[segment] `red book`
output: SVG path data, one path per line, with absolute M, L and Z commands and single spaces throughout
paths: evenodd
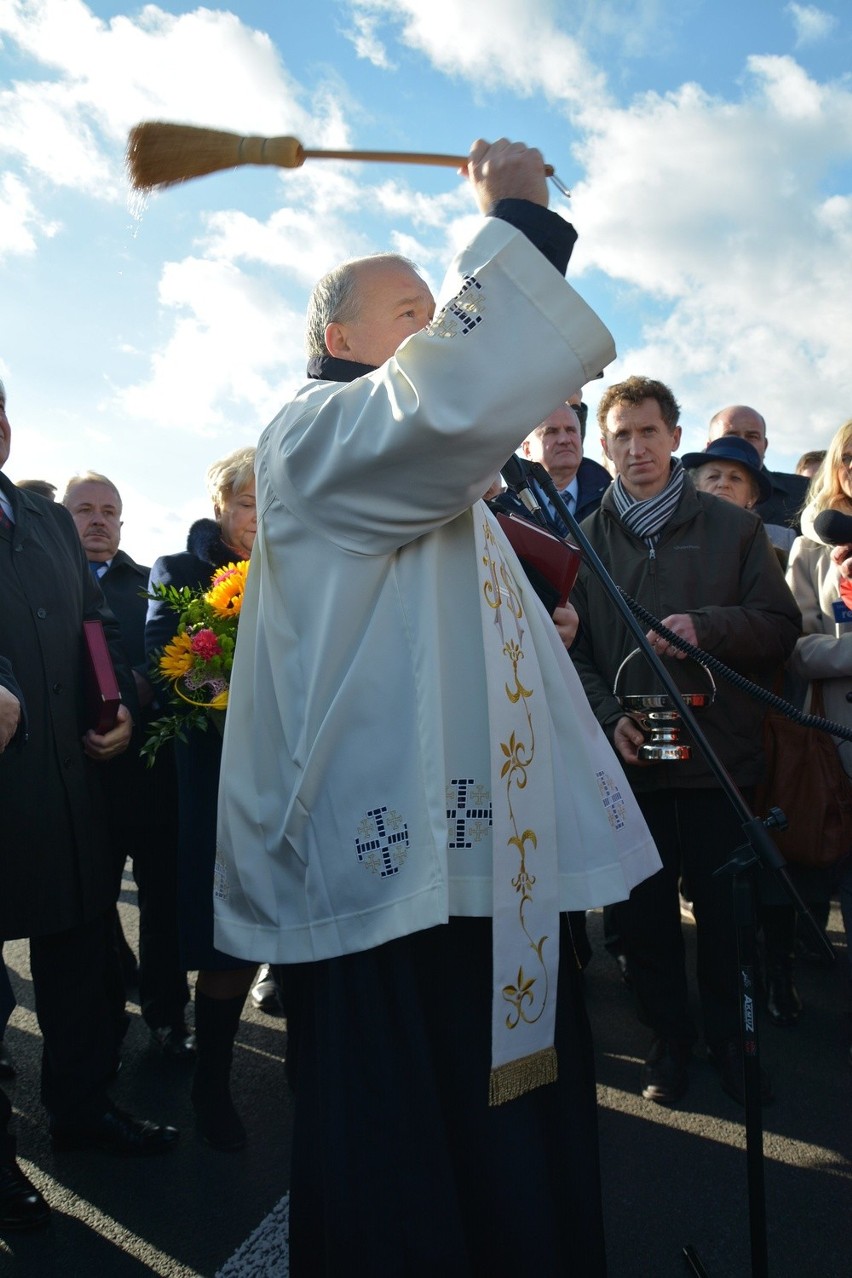
M 84 641 L 84 675 L 87 723 L 100 735 L 115 727 L 121 696 L 102 622 L 97 619 L 83 622 Z
M 519 558 L 527 561 L 546 578 L 559 595 L 559 606 L 564 607 L 577 576 L 582 558 L 579 548 L 529 520 L 510 513 L 497 512 L 497 520 Z

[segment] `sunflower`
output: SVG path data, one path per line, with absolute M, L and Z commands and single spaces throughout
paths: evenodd
M 236 617 L 240 611 L 244 593 L 249 565 L 249 560 L 243 560 L 236 563 L 230 563 L 213 576 L 211 588 L 205 595 L 205 601 L 216 615 L 223 618 Z
M 174 681 L 182 677 L 192 669 L 194 662 L 190 636 L 185 633 L 179 633 L 165 647 L 159 661 L 159 667 L 162 674 L 170 680 Z

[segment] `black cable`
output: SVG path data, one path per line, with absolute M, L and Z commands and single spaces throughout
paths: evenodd
M 618 586 L 619 593 L 635 616 L 646 625 L 664 638 L 672 646 L 726 680 L 747 694 L 771 707 L 802 726 L 819 730 L 852 742 L 852 729 L 814 715 L 807 714 L 770 691 L 752 682 L 742 675 L 728 667 L 717 658 L 694 646 L 673 632 Z

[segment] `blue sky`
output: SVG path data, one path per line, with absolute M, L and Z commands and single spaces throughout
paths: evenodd
M 182 547 L 190 520 L 209 512 L 202 476 L 209 462 L 256 436 L 303 375 L 303 312 L 312 281 L 342 257 L 393 247 L 415 258 L 434 287 L 475 217 L 469 191 L 451 170 L 310 162 L 298 171 L 237 169 L 158 194 L 136 209 L 122 171 L 126 130 L 141 119 L 167 119 L 260 134 L 295 133 L 307 146 L 464 152 L 475 137 L 511 136 L 539 146 L 574 192 L 569 211 L 580 233 L 570 279 L 612 328 L 620 355 L 604 382 L 638 371 L 667 380 L 683 405 L 684 450 L 703 447 L 709 415 L 727 402 L 750 402 L 768 418 L 770 467 L 791 469 L 801 451 L 824 444 L 852 411 L 852 23 L 848 5 L 680 0 L 572 3 L 555 0 L 289 0 L 221 5 L 84 3 L 80 0 L 0 0 L 0 374 L 6 381 L 14 443 L 6 472 L 14 479 L 38 474 L 61 486 L 74 471 L 92 468 L 112 476 L 125 497 L 124 547 L 143 562 Z

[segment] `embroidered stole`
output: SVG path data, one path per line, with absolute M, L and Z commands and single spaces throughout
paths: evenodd
M 488 1102 L 495 1106 L 556 1079 L 557 1067 L 554 1039 L 559 942 L 558 876 L 549 711 L 545 700 L 541 674 L 512 568 L 504 556 L 491 518 L 481 503 L 473 512 L 478 564 L 490 731 L 493 859 L 493 934 L 492 1063 Z

